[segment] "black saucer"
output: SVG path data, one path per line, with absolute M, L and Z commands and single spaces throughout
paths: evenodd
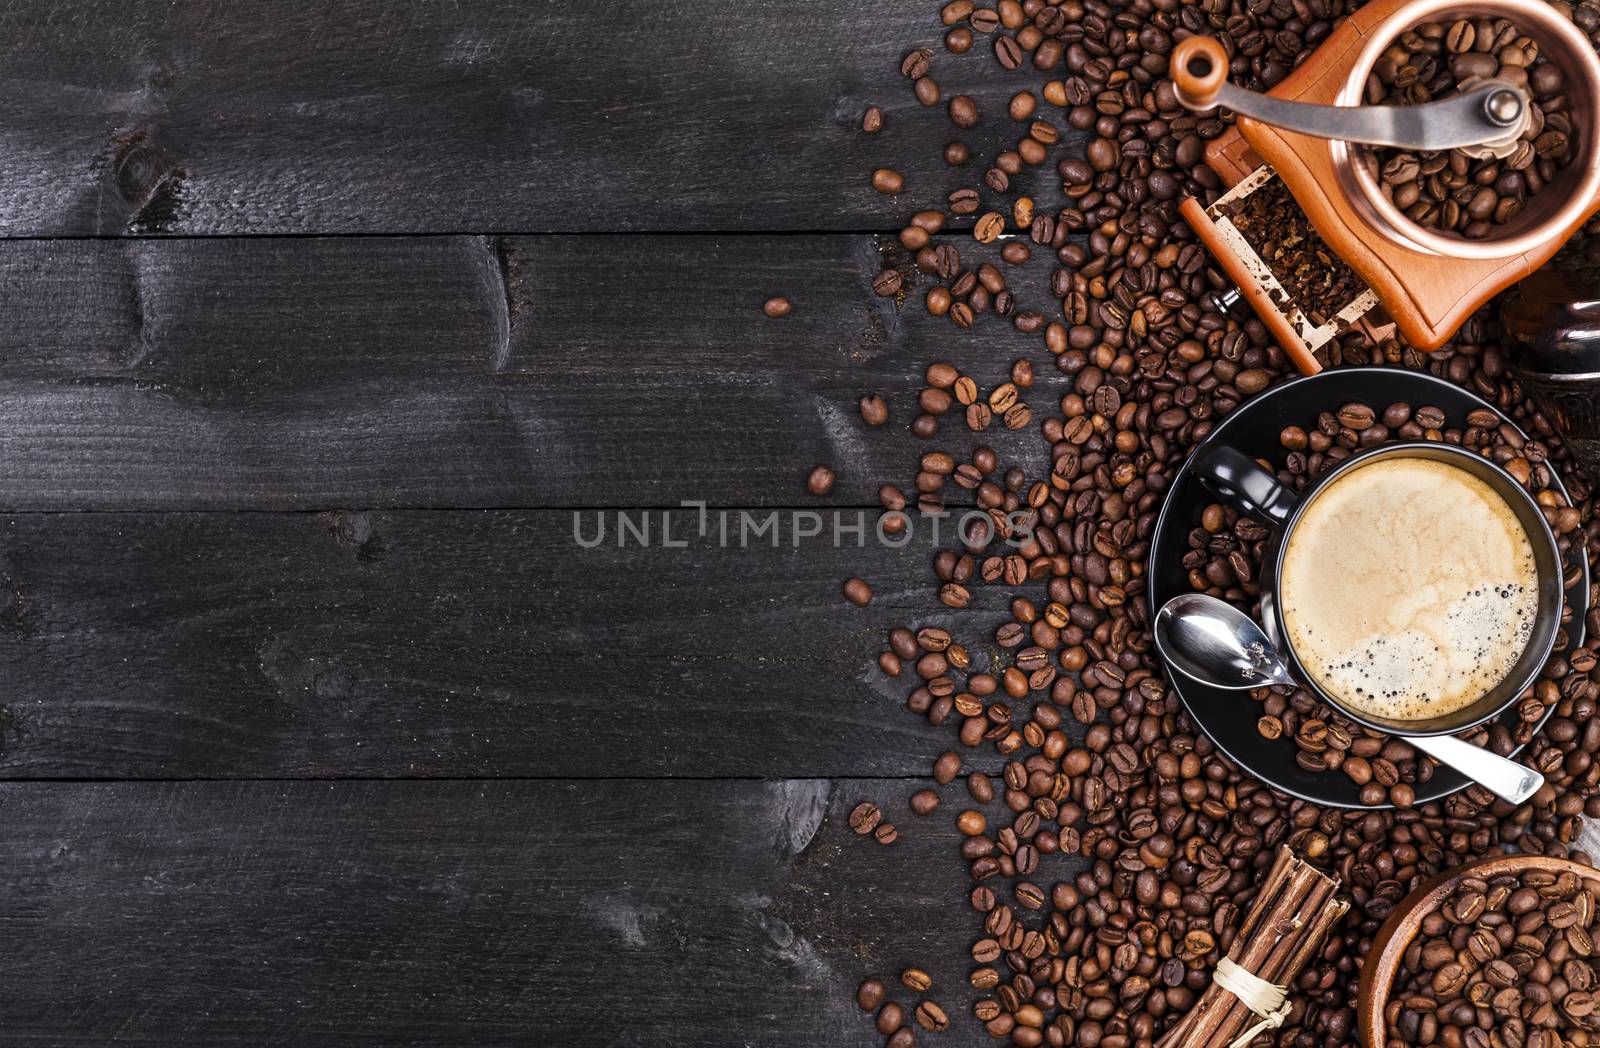
M 1222 439 L 1249 455 L 1280 463 L 1285 451 L 1277 438 L 1286 425 L 1308 426 L 1321 411 L 1331 412 L 1355 400 L 1381 411 L 1394 402 L 1436 407 L 1446 413 L 1448 427 L 1465 428 L 1468 412 L 1494 407 L 1458 386 L 1423 373 L 1385 368 L 1342 368 L 1288 381 L 1243 404 L 1208 435 L 1207 441 Z M 1246 694 L 1209 687 L 1170 671 L 1166 677 L 1193 719 L 1230 758 L 1249 773 L 1288 794 L 1323 805 L 1360 809 L 1359 787 L 1341 772 L 1308 772 L 1295 761 L 1295 745 L 1290 739 L 1267 740 L 1256 729 L 1261 706 Z M 1152 541 L 1148 572 L 1151 615 L 1169 598 L 1190 591 L 1182 560 L 1188 550 L 1187 535 L 1198 524 L 1203 507 L 1217 500 L 1193 476 L 1186 462 L 1176 475 L 1162 507 Z M 1567 645 L 1556 650 L 1564 654 L 1583 644 L 1589 582 L 1587 561 L 1581 539 L 1572 550 L 1580 561 L 1577 581 L 1567 592 L 1567 604 L 1574 611 L 1565 628 Z M 1468 780 L 1450 768 L 1440 766 L 1428 782 L 1417 784 L 1416 803 L 1436 800 L 1467 786 Z M 1513 729 L 1521 722 L 1514 706 L 1501 715 L 1500 722 Z M 1558 476 L 1554 486 L 1567 495 Z

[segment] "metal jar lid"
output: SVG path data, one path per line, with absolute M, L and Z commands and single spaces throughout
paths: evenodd
M 1600 239 L 1579 236 L 1547 263 L 1516 286 L 1502 307 L 1502 319 L 1511 348 L 1512 363 L 1518 370 L 1558 376 L 1600 376 Z

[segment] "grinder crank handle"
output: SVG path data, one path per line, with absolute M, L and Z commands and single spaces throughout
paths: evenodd
M 1502 79 L 1483 80 L 1464 93 L 1448 99 L 1417 105 L 1343 107 L 1296 102 L 1246 90 L 1228 82 L 1229 60 L 1221 43 L 1210 36 L 1194 36 L 1181 41 L 1171 53 L 1170 68 L 1179 101 L 1192 111 L 1203 112 L 1220 105 L 1266 124 L 1318 138 L 1431 152 L 1460 148 L 1477 154 L 1505 157 L 1516 147 L 1530 110 L 1530 101 L 1522 90 Z

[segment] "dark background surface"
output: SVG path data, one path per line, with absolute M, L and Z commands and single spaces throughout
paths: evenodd
M 895 66 L 907 48 L 938 43 L 937 4 L 894 0 L 669 4 L 387 3 L 137 4 L 18 0 L 0 13 L 0 612 L 0 1038 L 8 1044 L 870 1045 L 880 1041 L 850 1000 L 861 977 L 923 965 L 956 1024 L 935 1043 L 974 1043 L 962 962 L 975 930 L 952 824 L 963 790 L 928 820 L 904 808 L 951 737 L 901 710 L 905 690 L 872 666 L 889 625 L 951 623 L 980 655 L 1007 595 L 992 590 L 959 620 L 936 605 L 924 538 L 903 550 L 790 546 L 583 549 L 572 541 L 574 510 L 663 508 L 702 499 L 714 510 L 823 508 L 802 486 L 814 462 L 840 471 L 830 507 L 871 507 L 881 481 L 910 482 L 921 445 L 906 431 L 925 364 L 946 358 L 992 387 L 1038 343 L 996 323 L 964 332 L 869 290 L 905 214 L 975 180 L 1007 128 L 967 135 L 981 159 L 957 173 L 938 159 L 951 126 L 915 102 Z M 946 93 L 969 91 L 989 114 L 1031 79 L 977 55 L 935 59 Z M 843 817 L 861 799 L 878 800 L 902 830 L 891 848 L 853 836 Z M 1005 458 L 1037 463 L 1045 449 L 1033 430 L 986 435 Z M 888 397 L 895 420 L 869 432 L 854 405 L 868 391 Z M 907 174 L 898 202 L 867 188 L 870 170 L 891 162 Z M 878 599 L 859 610 L 838 597 L 849 574 L 870 579 Z M 1035 418 L 1064 391 L 1041 360 Z M 775 293 L 794 300 L 793 316 L 770 321 L 759 306 Z M 886 110 L 882 135 L 858 131 L 867 104 Z M 1030 190 L 1044 207 L 1057 198 L 1047 170 Z M 1072 871 L 1059 857 L 1036 878 L 1046 884 Z M 966 453 L 974 441 L 954 432 L 937 446 Z

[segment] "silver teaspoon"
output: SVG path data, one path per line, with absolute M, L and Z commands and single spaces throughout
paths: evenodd
M 1272 641 L 1252 618 L 1222 600 L 1202 594 L 1182 594 L 1167 601 L 1155 616 L 1154 637 L 1157 649 L 1171 668 L 1203 684 L 1230 690 L 1246 690 L 1273 684 L 1292 685 L 1296 682 Z M 1408 735 L 1396 732 L 1411 745 L 1461 773 L 1512 804 L 1521 804 L 1545 782 L 1541 773 L 1450 735 Z

